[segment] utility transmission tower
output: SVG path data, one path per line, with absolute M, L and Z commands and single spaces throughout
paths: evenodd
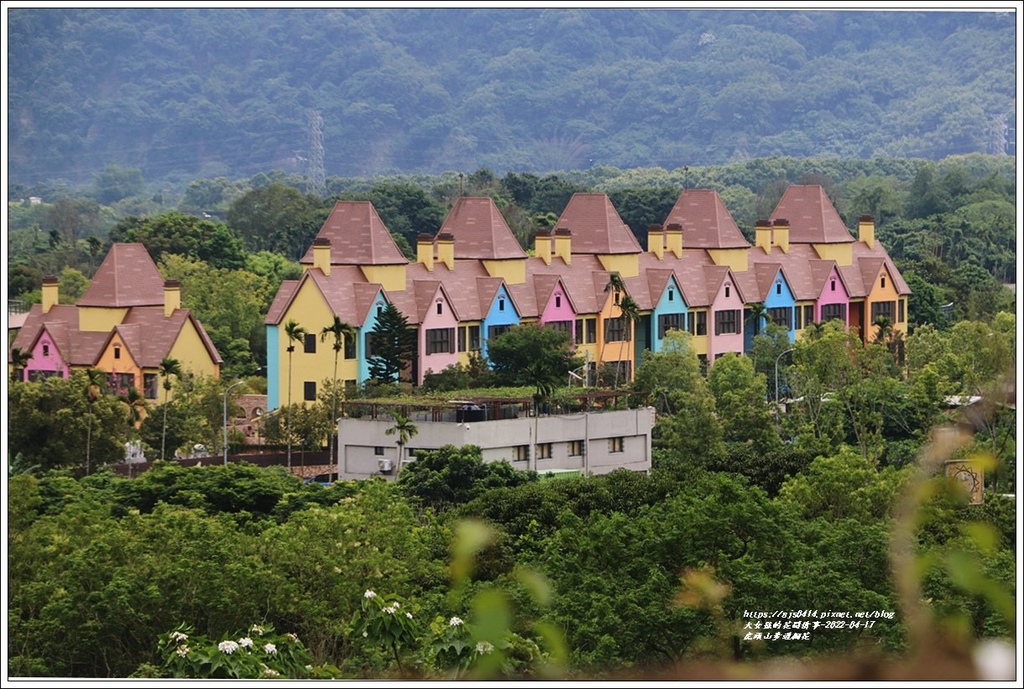
M 323 122 L 320 112 L 316 110 L 310 110 L 310 147 L 308 159 L 308 170 L 307 175 L 309 182 L 309 190 L 322 198 L 326 196 L 324 165 L 324 152 L 322 126 Z

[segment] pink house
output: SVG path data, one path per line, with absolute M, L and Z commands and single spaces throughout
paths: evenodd
M 704 271 L 707 278 L 708 295 L 715 295 L 711 301 L 709 324 L 710 334 L 708 348 L 708 360 L 713 363 L 716 358 L 727 352 L 743 353 L 744 345 L 743 339 L 744 299 L 739 287 L 731 270 L 724 266 L 705 266 Z
M 561 279 L 555 275 L 538 275 L 535 279 L 538 305 L 544 304 L 540 317 L 540 322 L 545 325 L 566 332 L 575 342 L 575 325 L 576 311 Z
M 420 316 L 418 334 L 418 361 L 417 384 L 422 384 L 424 375 L 428 372 L 438 373 L 448 367 L 459 363 L 457 348 L 457 328 L 460 319 L 444 286 L 440 281 L 414 281 L 414 291 L 418 312 Z
M 70 373 L 70 364 L 62 354 L 62 350 L 70 350 L 70 343 L 67 333 L 67 329 L 64 322 L 54 322 L 44 325 L 35 341 L 30 348 L 31 358 L 29 364 L 22 373 L 24 379 L 37 380 L 52 376 L 68 377 Z M 53 307 L 59 309 L 62 307 Z
M 821 284 L 820 291 L 814 310 L 815 322 L 821 322 L 832 320 L 841 320 L 845 326 L 849 326 L 849 294 L 845 283 L 834 261 L 811 261 L 811 272 L 816 285 Z

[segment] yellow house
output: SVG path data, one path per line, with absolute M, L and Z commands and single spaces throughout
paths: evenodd
M 219 378 L 222 359 L 201 324 L 189 310 L 181 307 L 180 285 L 174 281 L 165 282 L 143 244 L 119 243 L 112 246 L 81 299 L 74 305 L 59 305 L 57 279 L 44 277 L 42 303 L 32 307 L 11 347 L 33 354 L 21 374 L 24 380 L 36 380 L 51 376 L 68 377 L 73 370 L 95 369 L 107 374 L 108 388 L 116 394 L 134 386 L 148 400 L 157 400 L 163 384 L 159 371 L 164 358 L 177 359 L 184 374 Z

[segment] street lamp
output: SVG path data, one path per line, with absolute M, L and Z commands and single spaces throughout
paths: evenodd
M 776 408 L 778 408 L 779 400 L 779 382 L 778 369 L 779 361 L 781 357 L 788 353 L 793 352 L 796 348 L 790 348 L 779 354 L 775 361 L 775 400 Z
M 229 392 L 235 387 L 246 382 L 245 380 L 238 380 L 226 389 L 223 396 L 223 462 L 225 466 L 227 466 L 228 460 L 228 443 L 227 420 L 227 401 Z

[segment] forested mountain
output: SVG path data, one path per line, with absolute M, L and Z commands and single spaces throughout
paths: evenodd
M 79 185 L 110 164 L 140 169 L 146 182 L 245 176 L 271 169 L 306 175 L 321 151 L 326 177 L 489 169 L 544 172 L 602 166 L 684 168 L 767 156 L 906 157 L 935 159 L 974 152 L 1015 154 L 1015 20 L 1012 12 L 705 11 L 684 10 L 500 9 L 455 10 L 429 9 L 206 10 L 12 9 L 8 11 L 9 179 L 22 190 L 58 178 Z

